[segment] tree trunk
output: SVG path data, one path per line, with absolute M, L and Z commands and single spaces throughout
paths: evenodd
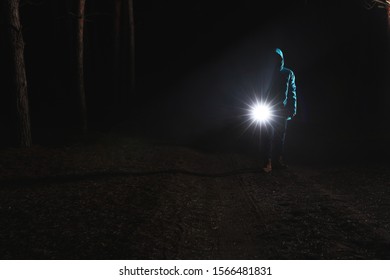
M 388 32 L 390 32 L 390 4 L 388 4 L 386 8 L 387 8 L 387 13 L 388 27 Z
M 12 60 L 13 64 L 12 67 L 14 82 L 16 102 L 17 118 L 18 144 L 22 147 L 29 147 L 32 145 L 28 98 L 28 93 L 26 75 L 24 56 L 24 44 L 19 12 L 19 0 L 3 0 L 5 17 L 7 21 L 8 30 Z
M 390 47 L 390 3 L 389 3 L 386 8 L 387 10 L 387 22 L 388 26 L 387 31 L 387 48 L 389 51 Z M 390 82 L 388 81 L 387 81 L 385 89 L 386 89 L 388 93 L 390 90 Z M 388 108 L 388 105 L 390 105 L 390 97 L 387 93 L 386 107 Z M 389 62 L 390 60 L 390 54 L 388 51 L 387 53 L 387 62 Z M 387 119 L 390 120 L 390 117 L 387 113 Z M 387 75 L 389 75 L 390 73 L 389 69 L 388 71 L 387 69 Z
M 130 79 L 131 85 L 130 83 L 131 94 L 134 95 L 135 93 L 135 41 L 135 26 L 134 11 L 133 0 L 128 0 L 128 9 L 129 15 L 128 13 L 129 19 L 129 33 L 130 39 L 129 37 L 130 49 Z
M 84 26 L 85 8 L 85 4 L 86 0 L 78 0 L 78 16 L 77 23 L 78 21 L 77 28 L 77 68 L 77 83 L 79 103 L 80 115 L 80 121 L 81 129 L 84 134 L 87 132 L 87 112 L 85 92 L 84 75 Z
M 113 71 L 114 93 L 114 102 L 115 106 L 119 106 L 121 98 L 122 92 L 122 81 L 121 76 L 122 72 L 121 65 L 121 40 L 122 6 L 122 0 L 115 0 L 114 5 L 114 60 Z

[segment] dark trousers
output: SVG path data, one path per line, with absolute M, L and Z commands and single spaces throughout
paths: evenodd
M 266 159 L 278 160 L 282 155 L 283 157 L 285 139 L 287 126 L 287 121 L 284 117 L 271 122 L 266 125 L 265 130 L 265 153 Z

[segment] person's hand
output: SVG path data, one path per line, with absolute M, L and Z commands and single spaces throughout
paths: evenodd
M 291 113 L 291 111 L 287 109 L 284 109 L 283 112 L 283 116 L 287 118 L 287 119 L 291 119 L 295 117 L 296 115 L 296 113 Z

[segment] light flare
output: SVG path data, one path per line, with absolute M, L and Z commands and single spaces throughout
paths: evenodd
M 263 104 L 259 103 L 251 107 L 251 114 L 252 120 L 256 122 L 263 123 L 269 121 L 272 116 L 272 112 L 270 106 L 266 105 L 268 104 Z

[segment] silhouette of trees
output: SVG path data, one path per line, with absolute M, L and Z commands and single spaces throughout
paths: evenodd
M 79 105 L 80 123 L 81 129 L 84 134 L 87 132 L 87 109 L 85 92 L 84 71 L 84 34 L 85 12 L 85 8 L 86 0 L 78 0 L 77 21 L 77 37 L 76 41 L 77 65 L 77 93 L 79 101 Z
M 12 61 L 13 90 L 16 102 L 16 110 L 17 116 L 16 121 L 18 137 L 18 145 L 22 147 L 30 147 L 32 144 L 29 110 L 28 91 L 24 55 L 24 43 L 19 11 L 20 1 L 18 0 L 2 0 L 2 9 L 6 23 L 6 27 L 8 36 L 8 44 L 10 48 L 10 54 Z

